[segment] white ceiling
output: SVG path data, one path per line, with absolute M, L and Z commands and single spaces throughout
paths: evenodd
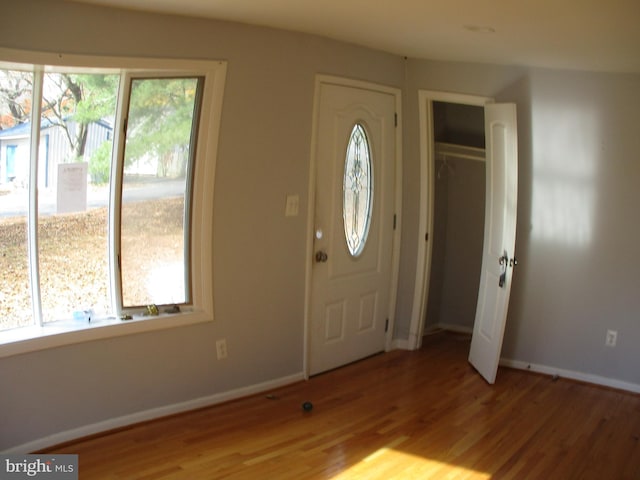
M 600 71 L 640 73 L 640 0 L 394 0 L 390 1 L 376 0 L 76 0 L 81 2 L 122 7 L 132 9 L 221 19 L 315 34 L 414 58 L 533 66 Z

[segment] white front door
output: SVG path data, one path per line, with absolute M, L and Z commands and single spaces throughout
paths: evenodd
M 512 104 L 486 104 L 485 109 L 486 163 L 486 196 L 483 256 L 477 307 L 472 340 L 469 356 L 469 361 L 489 383 L 494 383 L 497 371 L 503 339 L 514 267 L 517 199 L 517 139 L 516 106 Z
M 390 308 L 393 248 L 395 164 L 396 149 L 395 114 L 396 96 L 389 92 L 319 81 L 317 88 L 315 147 L 315 197 L 314 236 L 309 309 L 309 373 L 313 375 L 354 361 L 384 350 L 386 342 L 386 330 Z

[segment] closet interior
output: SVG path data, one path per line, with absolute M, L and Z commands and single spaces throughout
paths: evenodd
M 474 323 L 482 259 L 484 228 L 485 200 L 485 154 L 484 111 L 483 107 L 433 101 L 433 121 L 435 148 L 434 230 L 431 237 L 433 241 L 428 299 L 425 320 L 425 334 L 441 329 L 472 333 Z

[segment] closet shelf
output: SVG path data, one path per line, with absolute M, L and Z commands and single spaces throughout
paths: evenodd
M 446 158 L 459 158 L 485 162 L 485 150 L 486 149 L 455 144 L 440 142 L 435 142 L 435 152 L 436 156 L 443 156 Z

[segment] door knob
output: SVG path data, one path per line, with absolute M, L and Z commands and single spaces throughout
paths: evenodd
M 499 259 L 500 269 L 501 271 L 498 284 L 500 288 L 504 288 L 506 281 L 507 267 L 509 263 L 509 258 L 506 250 L 504 250 L 503 257 L 502 255 Z
M 328 260 L 328 256 L 327 253 L 321 250 L 320 250 L 316 252 L 315 257 L 316 262 L 321 263 L 323 263 L 327 261 Z

